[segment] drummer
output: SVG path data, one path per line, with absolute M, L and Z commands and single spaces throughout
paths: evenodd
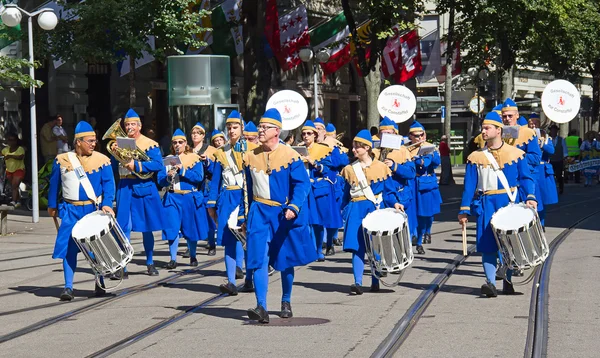
M 344 251 L 352 253 L 352 263 L 354 278 L 354 283 L 349 287 L 352 294 L 363 295 L 362 281 L 364 270 L 364 261 L 366 249 L 363 233 L 362 221 L 366 215 L 378 209 L 386 207 L 393 207 L 399 210 L 405 210 L 395 184 L 392 178 L 392 173 L 388 166 L 374 157 L 372 151 L 373 146 L 372 137 L 368 130 L 363 129 L 355 137 L 353 143 L 353 152 L 357 160 L 343 169 L 341 175 L 345 181 L 344 194 L 342 205 L 344 216 L 344 238 L 343 247 Z M 381 289 L 378 278 L 372 273 L 372 282 L 370 290 L 375 293 Z
M 167 187 L 167 192 L 163 197 L 163 203 L 166 226 L 162 233 L 163 240 L 169 240 L 170 262 L 166 265 L 166 269 L 175 269 L 177 265 L 177 255 L 180 233 L 187 239 L 190 252 L 190 266 L 198 266 L 196 255 L 197 242 L 206 238 L 207 234 L 207 212 L 204 205 L 204 197 L 202 191 L 196 190 L 204 178 L 203 164 L 198 155 L 193 152 L 187 144 L 186 135 L 179 128 L 172 135 L 171 157 L 180 159 L 178 164 L 168 165 L 157 175 L 158 184 L 163 187 Z
M 86 215 L 97 210 L 97 205 L 103 211 L 114 216 L 112 205 L 115 194 L 115 187 L 110 158 L 98 152 L 94 151 L 97 141 L 95 132 L 89 123 L 82 121 L 76 125 L 73 145 L 74 151 L 58 155 L 54 161 L 51 172 L 48 196 L 48 212 L 51 217 L 61 219 L 54 247 L 53 259 L 63 259 L 63 270 L 65 285 L 60 297 L 60 301 L 70 301 L 74 298 L 73 289 L 74 273 L 77 267 L 77 255 L 80 249 L 70 235 L 76 223 Z M 91 184 L 93 195 L 97 198 L 98 204 L 88 197 L 86 188 L 82 183 L 86 178 Z M 100 296 L 105 294 L 104 285 L 101 277 L 99 286 L 96 282 L 95 295 Z M 60 192 L 62 195 L 63 202 L 59 203 Z
M 510 201 L 508 194 L 494 170 L 485 150 L 489 152 L 506 178 L 511 194 L 516 198 L 516 202 L 521 201 L 517 193 L 517 187 L 523 188 L 523 192 L 526 193 L 526 206 L 536 209 L 537 203 L 534 193 L 535 184 L 525 158 L 526 154 L 521 150 L 503 142 L 502 135 L 503 122 L 500 116 L 495 112 L 491 112 L 486 115 L 482 125 L 482 136 L 486 143 L 486 147 L 470 154 L 467 160 L 463 194 L 458 218 L 460 225 L 466 225 L 469 215 L 476 215 L 477 229 L 476 238 L 478 252 L 482 253 L 482 260 L 486 281 L 481 287 L 481 294 L 488 297 L 496 297 L 498 293 L 495 284 L 496 267 L 498 256 L 498 248 L 490 222 L 493 214 L 499 209 L 508 205 Z M 515 294 L 511 279 L 513 270 L 507 270 L 503 288 L 503 294 Z

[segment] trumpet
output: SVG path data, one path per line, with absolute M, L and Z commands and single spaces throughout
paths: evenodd
M 116 142 L 116 137 L 127 137 L 127 135 L 120 126 L 121 119 L 117 119 L 111 126 L 102 137 L 103 140 L 110 139 L 106 147 L 107 151 L 124 166 L 132 160 L 145 161 L 150 161 L 150 159 L 146 153 L 138 147 L 134 150 L 123 148 L 119 148 L 117 147 L 113 149 L 112 147 Z M 142 179 L 148 179 L 152 177 L 153 173 L 141 174 L 143 173 L 132 172 L 132 174 Z

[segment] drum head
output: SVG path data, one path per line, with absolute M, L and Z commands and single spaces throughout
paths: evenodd
M 492 216 L 491 223 L 494 228 L 498 230 L 509 231 L 517 230 L 527 226 L 534 220 L 534 214 L 532 210 L 522 205 L 510 205 L 500 209 Z
M 391 208 L 386 209 L 381 209 L 370 213 L 363 219 L 362 224 L 365 229 L 371 232 L 392 232 L 403 227 L 406 220 L 406 215 Z
M 101 211 L 97 211 L 86 215 L 80 220 L 76 223 L 72 231 L 72 235 L 75 239 L 79 239 L 88 238 L 95 236 L 104 236 L 100 234 L 109 230 L 111 225 L 111 221 L 110 214 L 107 214 Z
M 241 206 L 237 206 L 232 212 L 229 217 L 227 223 L 229 228 L 236 228 L 238 227 L 237 222 L 238 222 L 238 218 L 240 207 Z

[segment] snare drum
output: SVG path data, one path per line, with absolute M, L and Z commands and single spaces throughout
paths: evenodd
M 407 215 L 403 212 L 398 212 L 392 208 L 387 208 L 374 211 L 368 214 L 362 221 L 363 231 L 367 255 L 371 264 L 372 274 L 382 276 L 388 273 L 399 273 L 411 264 L 414 258 L 410 236 Z M 387 286 L 394 286 L 399 282 L 400 278 L 398 278 L 397 283 L 391 285 L 382 280 L 380 281 Z
M 231 231 L 238 241 L 240 241 L 244 251 L 247 247 L 247 243 L 245 231 L 241 227 L 237 225 L 238 221 L 238 217 L 240 208 L 238 205 L 232 212 L 229 217 L 227 223 L 230 231 Z
M 95 274 L 101 276 L 106 276 L 114 274 L 124 268 L 132 259 L 134 251 L 118 223 L 112 215 L 99 211 L 95 211 L 85 216 L 76 223 L 72 231 L 72 236 L 80 250 L 86 258 Z
M 511 204 L 498 210 L 492 217 L 490 222 L 505 265 L 510 269 L 517 270 L 532 268 L 537 266 L 544 262 L 549 253 L 549 247 L 539 220 L 537 213 L 534 209 L 526 207 L 523 203 L 519 204 Z

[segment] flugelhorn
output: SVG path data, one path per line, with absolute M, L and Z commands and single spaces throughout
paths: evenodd
M 105 133 L 102 138 L 103 140 L 110 139 L 106 147 L 107 151 L 124 166 L 132 160 L 145 161 L 151 160 L 145 152 L 136 146 L 135 150 L 117 147 L 113 150 L 112 146 L 116 143 L 116 137 L 127 137 L 127 135 L 120 126 L 121 119 L 117 119 Z M 143 173 L 132 172 L 132 174 L 142 179 L 148 179 L 152 177 L 153 173 L 141 174 Z

